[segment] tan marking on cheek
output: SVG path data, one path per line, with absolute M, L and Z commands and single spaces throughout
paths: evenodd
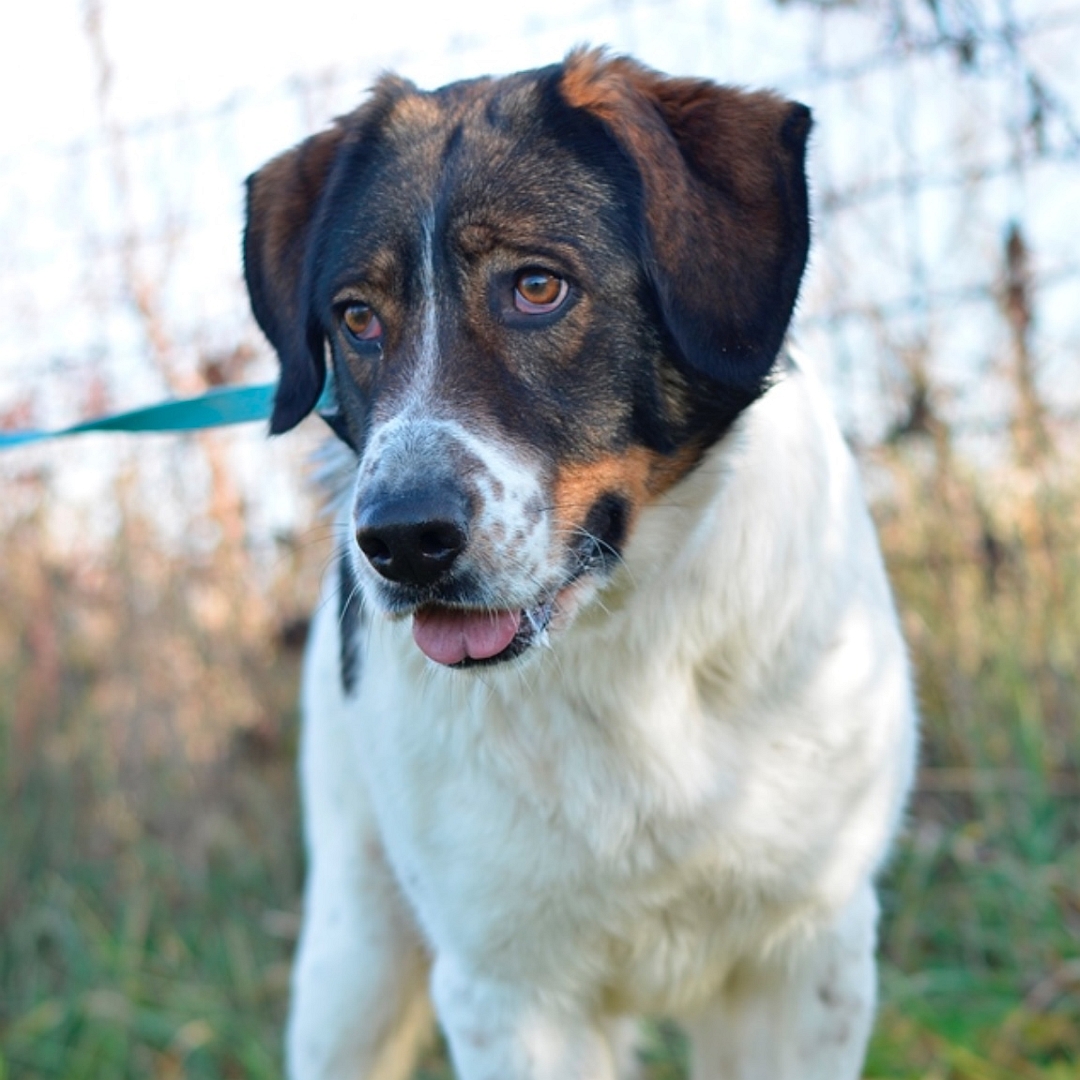
M 569 464 L 558 471 L 553 487 L 553 507 L 557 522 L 563 527 L 580 525 L 596 501 L 605 494 L 618 494 L 627 499 L 630 509 L 628 525 L 631 529 L 640 510 L 668 490 L 692 468 L 701 455 L 697 448 L 687 448 L 671 456 L 662 455 L 642 447 L 632 447 L 622 454 L 613 454 L 591 462 Z

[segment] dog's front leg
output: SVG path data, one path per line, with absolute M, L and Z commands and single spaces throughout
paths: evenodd
M 477 974 L 451 956 L 440 955 L 435 962 L 431 986 L 436 1011 L 450 1045 L 453 1060 L 459 1080 L 614 1080 L 616 1073 L 613 1050 L 598 1021 L 587 1013 L 528 986 L 508 984 Z
M 352 891 L 319 888 L 325 881 L 307 889 L 305 922 L 293 973 L 292 997 L 286 1042 L 289 1080 L 405 1080 L 411 1073 L 418 1044 L 431 1029 L 431 1011 L 426 988 L 427 959 L 392 883 L 369 871 L 362 882 L 348 881 Z
M 815 939 L 799 943 L 791 954 L 738 970 L 723 995 L 685 1022 L 691 1041 L 692 1080 L 858 1080 L 873 1019 L 876 991 L 874 964 L 877 901 L 868 885 L 830 926 L 820 931 Z
M 325 601 L 314 622 L 305 671 L 300 765 L 309 863 L 304 902 L 304 921 L 292 977 L 292 996 L 286 1039 L 289 1080 L 405 1080 L 411 1073 L 417 1045 L 430 1029 L 431 1013 L 427 990 L 428 960 L 419 932 L 387 861 L 353 739 L 359 722 L 357 705 L 344 692 L 339 674 L 338 605 Z

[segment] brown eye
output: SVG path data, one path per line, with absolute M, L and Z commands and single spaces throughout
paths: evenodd
M 380 321 L 370 307 L 364 304 L 355 303 L 347 306 L 342 313 L 342 319 L 348 332 L 355 338 L 364 341 L 373 341 L 379 339 L 382 335 L 382 329 Z
M 515 279 L 514 304 L 518 311 L 528 314 L 543 314 L 556 310 L 564 301 L 568 292 L 568 285 L 565 280 L 547 271 L 530 269 L 520 272 Z

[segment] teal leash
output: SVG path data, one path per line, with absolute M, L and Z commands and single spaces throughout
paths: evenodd
M 33 429 L 13 431 L 0 431 L 0 450 L 47 440 L 95 431 L 156 432 L 184 432 L 250 422 L 267 420 L 271 414 L 276 384 L 261 384 L 218 389 L 194 398 L 168 401 L 129 411 L 82 422 L 62 429 L 50 430 Z M 317 406 L 321 410 L 335 407 L 333 393 L 328 383 Z

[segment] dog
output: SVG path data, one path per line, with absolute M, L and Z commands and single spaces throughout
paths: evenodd
M 805 159 L 811 112 L 775 95 L 662 75 L 630 59 L 581 49 L 549 68 L 424 91 L 386 75 L 358 109 L 258 170 L 248 181 L 245 270 L 254 315 L 281 359 L 270 430 L 281 434 L 313 411 L 331 375 L 338 407 L 328 418 L 350 455 L 349 538 L 312 625 L 303 678 L 300 771 L 309 868 L 285 1049 L 293 1080 L 403 1080 L 436 1018 L 462 1080 L 606 1080 L 634 1075 L 636 1017 L 668 1016 L 687 1032 L 694 1080 L 851 1080 L 859 1075 L 875 1007 L 876 876 L 897 828 L 913 769 L 916 717 L 905 645 L 855 465 L 813 372 L 785 343 L 810 244 Z

